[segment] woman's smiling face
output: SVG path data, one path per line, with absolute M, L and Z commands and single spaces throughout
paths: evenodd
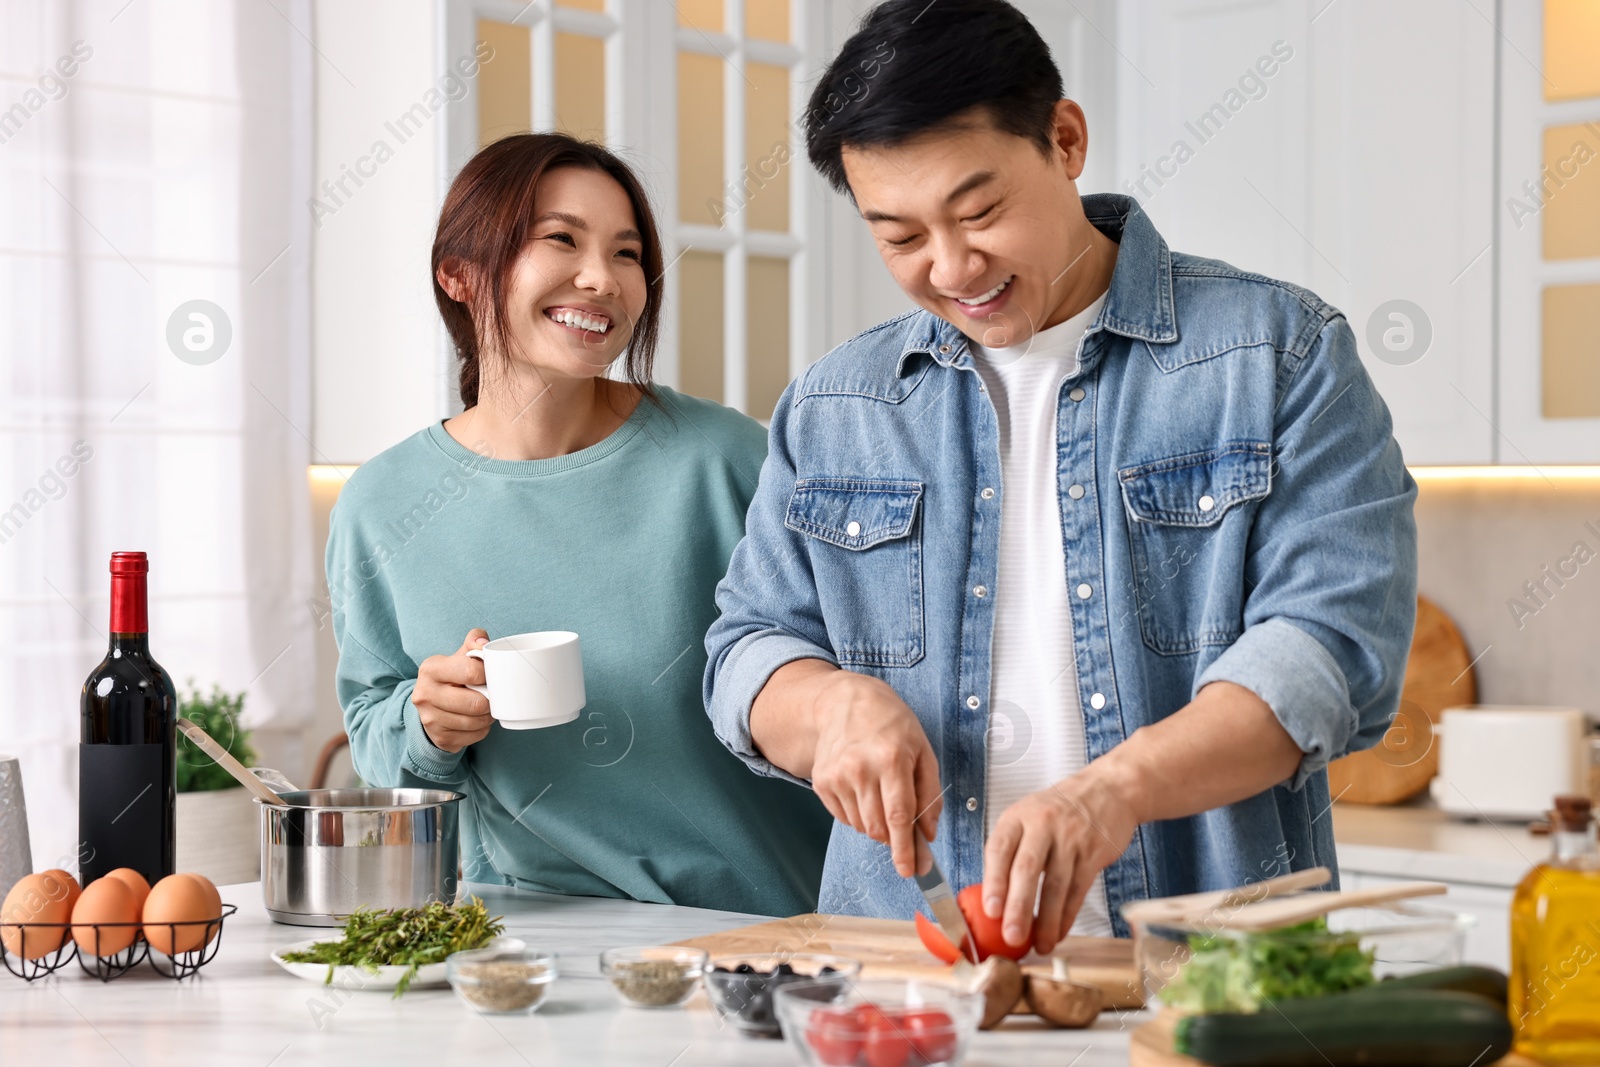
M 553 378 L 592 378 L 599 375 L 623 353 L 647 301 L 647 281 L 642 263 L 643 245 L 630 199 L 620 183 L 603 172 L 577 167 L 560 167 L 545 174 L 539 182 L 529 240 L 513 265 L 507 280 L 506 329 L 514 346 L 508 356 L 513 365 L 532 366 L 547 383 Z

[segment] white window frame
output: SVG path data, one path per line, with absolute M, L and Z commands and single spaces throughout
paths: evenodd
M 441 72 L 472 51 L 479 17 L 526 26 L 531 30 L 531 113 L 535 130 L 554 128 L 554 44 L 556 32 L 570 32 L 606 41 L 606 142 L 638 170 L 653 199 L 667 271 L 655 379 L 675 388 L 680 380 L 679 326 L 682 309 L 675 265 L 689 251 L 723 254 L 723 403 L 739 411 L 748 410 L 747 263 L 751 255 L 789 260 L 789 375 L 791 379 L 824 353 L 815 350 L 830 320 L 826 271 L 826 238 L 832 194 L 806 161 L 799 120 L 809 95 L 806 72 L 820 70 L 825 32 L 825 0 L 790 0 L 791 44 L 744 39 L 744 0 L 723 0 L 725 33 L 710 33 L 679 26 L 676 5 L 655 0 L 608 0 L 605 14 L 558 6 L 553 0 L 440 0 Z M 728 212 L 721 227 L 682 223 L 678 218 L 678 52 L 714 55 L 724 60 L 724 189 L 741 190 L 745 171 L 746 62 L 786 67 L 790 75 L 789 230 L 783 234 L 748 230 L 743 210 Z M 440 195 L 478 145 L 476 84 L 448 110 L 441 156 Z M 453 355 L 447 343 L 440 345 L 445 368 L 450 368 Z

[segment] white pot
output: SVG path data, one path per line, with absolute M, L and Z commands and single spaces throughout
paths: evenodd
M 176 870 L 201 873 L 217 885 L 259 881 L 260 837 L 258 808 L 245 788 L 237 786 L 225 789 L 197 792 L 182 792 L 177 795 L 176 824 Z

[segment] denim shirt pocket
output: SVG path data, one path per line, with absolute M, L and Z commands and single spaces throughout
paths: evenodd
M 917 518 L 924 486 L 922 482 L 849 478 L 806 478 L 797 480 L 784 518 L 786 527 L 806 536 L 814 582 L 833 650 L 841 666 L 910 667 L 924 657 L 924 635 L 921 530 Z
M 1249 506 L 1270 493 L 1272 459 L 1270 442 L 1243 441 L 1118 469 L 1118 476 L 1128 517 L 1128 534 L 1134 574 L 1135 596 L 1143 641 L 1155 652 L 1168 655 L 1191 655 L 1203 646 L 1232 644 L 1241 635 L 1244 591 L 1241 583 L 1254 508 Z

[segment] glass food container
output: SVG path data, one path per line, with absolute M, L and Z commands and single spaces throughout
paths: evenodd
M 1253 1012 L 1269 1001 L 1355 988 L 1374 980 L 1460 964 L 1467 934 L 1475 919 L 1441 908 L 1405 902 L 1385 906 L 1336 909 L 1322 920 L 1268 931 L 1240 930 L 1197 922 L 1133 923 L 1135 957 L 1141 970 L 1148 1002 L 1184 1013 Z

